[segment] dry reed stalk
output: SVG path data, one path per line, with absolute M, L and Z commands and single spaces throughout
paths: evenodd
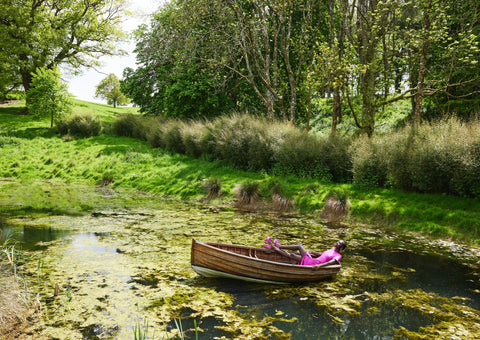
M 330 222 L 338 222 L 343 220 L 346 216 L 349 208 L 351 206 L 349 199 L 339 200 L 331 197 L 326 200 L 325 205 L 320 216 Z
M 284 197 L 277 193 L 272 194 L 272 205 L 275 210 L 280 211 L 289 211 L 293 209 L 294 207 L 294 201 L 290 199 Z
M 236 201 L 234 205 L 238 208 L 242 208 L 255 206 L 258 201 L 260 196 L 258 189 L 258 183 L 253 184 L 239 185 L 234 189 L 234 196 L 236 197 Z
M 4 339 L 16 339 L 21 333 L 26 324 L 25 316 L 27 311 L 26 307 L 20 297 L 20 288 L 13 275 L 9 274 L 9 268 L 3 268 L 0 264 L 0 338 Z

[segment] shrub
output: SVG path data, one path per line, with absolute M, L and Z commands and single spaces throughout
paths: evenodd
M 331 176 L 322 151 L 323 148 L 320 140 L 315 135 L 296 129 L 292 129 L 287 132 L 279 147 L 276 157 L 275 173 L 279 175 L 292 175 L 300 177 L 320 178 L 326 180 L 330 180 Z
M 293 200 L 287 197 L 284 185 L 277 179 L 271 178 L 266 181 L 261 185 L 266 187 L 266 189 L 271 197 L 271 205 L 273 209 L 280 211 L 287 211 L 292 209 L 295 205 Z
M 346 192 L 342 190 L 335 190 L 328 193 L 325 204 L 321 214 L 322 218 L 332 222 L 337 222 L 343 220 L 347 214 L 351 204 L 349 200 Z
M 256 170 L 270 170 L 274 167 L 276 156 L 280 147 L 280 144 L 284 137 L 287 131 L 293 128 L 290 124 L 287 124 L 276 121 L 268 121 L 263 119 L 257 121 L 255 126 L 251 129 L 251 139 L 249 144 L 248 157 L 248 162 L 249 168 Z
M 56 123 L 57 131 L 62 135 L 69 135 L 77 137 L 86 137 L 95 136 L 99 135 L 102 129 L 101 119 L 93 115 L 85 114 L 77 114 L 61 120 Z
M 387 165 L 384 160 L 384 153 L 382 140 L 374 137 L 370 138 L 362 136 L 353 143 L 351 148 L 353 179 L 354 184 L 367 187 L 384 186 L 387 181 Z
M 480 126 L 479 122 L 464 123 L 454 118 L 450 118 L 430 123 L 425 123 L 415 128 L 407 126 L 387 136 L 368 139 L 364 137 L 357 139 L 351 147 L 353 163 L 353 175 L 354 183 L 361 184 L 369 184 L 381 186 L 391 186 L 402 190 L 433 193 L 446 193 L 478 198 L 480 194 L 480 144 Z
M 349 150 L 351 144 L 351 140 L 352 139 L 340 136 L 328 136 L 321 139 L 322 144 L 321 153 L 327 166 L 334 182 L 349 182 L 352 178 L 352 162 Z
M 149 143 L 152 148 L 160 148 L 164 147 L 162 136 L 163 136 L 163 132 L 161 128 L 160 127 L 156 127 L 156 128 L 151 130 L 147 138 L 147 139 Z
M 202 157 L 209 159 L 220 159 L 220 156 L 217 151 L 216 142 L 214 135 L 214 127 L 213 123 L 205 122 L 204 128 L 203 132 L 200 137 L 198 146 L 200 150 Z
M 206 122 L 196 120 L 198 121 L 192 121 L 188 124 L 184 124 L 181 129 L 180 134 L 181 132 L 182 141 L 185 148 L 185 153 L 190 156 L 195 158 L 199 158 L 202 154 L 202 147 L 201 145 L 203 137 L 208 133 L 207 129 Z
M 212 136 L 215 141 L 215 146 L 216 152 L 222 159 L 235 166 L 242 168 L 248 168 L 248 159 L 249 143 L 251 139 L 251 121 L 253 117 L 249 115 L 243 115 L 233 114 L 235 115 L 221 117 L 215 120 L 212 129 Z
M 113 183 L 114 181 L 114 173 L 111 171 L 105 171 L 102 175 L 102 177 L 100 183 L 101 186 L 108 186 L 108 185 Z
M 163 147 L 168 150 L 171 151 L 183 154 L 185 153 L 185 147 L 182 139 L 181 132 L 183 124 L 180 120 L 171 120 L 164 123 L 161 128 L 162 132 L 162 139 Z
M 155 126 L 159 124 L 159 118 L 153 117 L 145 117 L 131 114 L 127 114 L 121 116 L 113 122 L 112 126 L 112 130 L 115 135 L 129 137 L 138 138 L 144 140 L 148 140 L 148 138 Z
M 115 135 L 120 136 L 129 137 L 133 137 L 134 135 L 134 131 L 139 123 L 138 120 L 138 116 L 136 116 L 132 114 L 126 114 L 128 115 L 123 115 L 116 119 L 112 124 L 112 130 Z

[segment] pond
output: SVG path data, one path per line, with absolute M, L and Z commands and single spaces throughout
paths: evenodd
M 98 208 L 81 216 L 55 215 L 8 216 L 8 209 L 3 209 L 5 218 L 0 220 L 3 238 L 9 234 L 32 259 L 23 264 L 23 271 L 31 283 L 27 289 L 33 294 L 40 292 L 41 319 L 28 330 L 30 338 L 65 339 L 132 339 L 134 329 L 138 329 L 149 338 L 170 338 L 176 334 L 179 321 L 187 339 L 195 339 L 195 321 L 199 339 L 404 339 L 425 338 L 478 339 L 480 332 L 480 292 L 479 249 L 372 226 L 325 225 L 310 217 L 238 212 L 226 207 L 170 201 L 147 195 L 94 190 L 89 196 L 96 195 L 104 201 Z M 332 247 L 336 240 L 345 239 L 348 243 L 342 262 L 342 270 L 335 278 L 315 283 L 286 285 L 256 284 L 233 280 L 209 279 L 198 276 L 190 267 L 191 239 L 260 246 L 267 235 L 286 243 L 303 243 L 307 249 L 322 250 Z M 54 295 L 56 285 L 59 293 Z

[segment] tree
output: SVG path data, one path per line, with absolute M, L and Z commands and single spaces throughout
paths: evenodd
M 448 72 L 429 72 L 437 68 L 454 72 L 450 65 L 456 65 L 458 61 L 451 60 L 445 64 L 446 56 L 451 54 L 449 47 L 453 46 L 458 50 L 463 51 L 471 40 L 462 38 L 462 35 L 451 34 L 448 25 L 448 0 L 404 1 L 359 0 L 354 1 L 342 0 L 344 8 L 347 8 L 348 16 L 346 31 L 355 58 L 350 59 L 350 68 L 355 70 L 352 74 L 352 79 L 358 79 L 358 82 L 351 82 L 349 89 L 358 92 L 356 98 L 360 100 L 362 108 L 359 115 L 353 108 L 351 96 L 347 95 L 352 113 L 358 127 L 370 136 L 374 134 L 376 118 L 380 108 L 395 101 L 408 98 L 412 98 L 412 111 L 415 122 L 419 122 L 422 101 L 425 96 L 444 91 L 450 86 Z M 408 78 L 407 88 L 402 92 L 398 90 L 399 80 Z M 434 51 L 437 57 L 436 61 L 431 56 Z M 396 89 L 389 94 L 391 86 Z M 467 36 L 476 38 L 473 33 Z
M 123 88 L 144 111 L 187 117 L 202 115 L 217 115 L 234 106 L 238 109 L 247 109 L 251 112 L 264 112 L 271 118 L 278 117 L 296 123 L 298 103 L 302 101 L 301 87 L 306 83 L 306 69 L 313 59 L 315 43 L 319 37 L 321 11 L 323 2 L 319 0 L 227 0 L 177 0 L 166 5 L 153 17 L 151 28 L 143 27 L 137 31 L 137 70 L 125 69 Z
M 212 62 L 212 56 L 225 60 L 230 60 L 229 43 L 213 33 L 226 34 L 228 27 L 233 21 L 232 17 L 226 13 L 218 1 L 179 0 L 167 4 L 152 18 L 150 27 L 142 25 L 135 33 L 138 69 L 125 68 L 121 88 L 146 114 L 163 115 L 181 118 L 203 117 L 213 117 L 231 110 L 235 103 L 240 103 L 243 99 L 236 93 L 249 94 L 242 86 L 242 81 L 232 76 L 232 72 Z M 221 31 L 216 29 L 222 27 Z
M 268 117 L 273 119 L 275 110 L 280 111 L 280 117 L 295 124 L 297 119 L 297 109 L 299 88 L 302 84 L 307 83 L 307 69 L 314 59 L 314 49 L 320 37 L 320 31 L 322 27 L 322 1 L 308 0 L 254 0 L 248 1 L 230 0 L 226 2 L 235 14 L 235 21 L 236 33 L 234 41 L 244 62 L 235 69 L 239 76 L 246 79 L 266 108 Z
M 103 98 L 107 100 L 108 104 L 112 104 L 114 108 L 118 105 L 125 105 L 129 103 L 129 99 L 125 96 L 121 90 L 120 85 L 120 81 L 115 74 L 110 74 L 102 80 L 97 86 L 95 96 L 99 98 Z
M 44 67 L 37 69 L 37 72 L 32 74 L 32 80 L 31 85 L 27 94 L 27 106 L 31 114 L 39 118 L 47 117 L 50 116 L 51 126 L 53 128 L 54 119 L 59 118 L 71 112 L 71 95 L 67 92 L 68 87 L 60 78 L 60 72 L 58 68 L 48 69 Z
M 427 1 L 423 3 L 423 11 L 424 25 L 423 29 L 429 36 L 428 40 L 422 40 L 425 53 L 424 62 L 425 67 L 424 74 L 424 94 L 427 100 L 426 110 L 422 110 L 423 114 L 427 113 L 429 117 L 435 115 L 456 114 L 463 117 L 468 118 L 479 112 L 480 102 L 478 95 L 480 88 L 480 70 L 478 62 L 480 58 L 479 44 L 480 40 L 480 3 L 475 0 L 466 0 L 461 2 Z M 442 31 L 437 30 L 443 26 L 443 34 L 439 35 Z M 431 31 L 425 30 L 428 23 Z M 443 18 L 443 22 L 439 23 L 439 18 Z M 421 70 L 419 66 L 419 77 Z M 420 114 L 420 109 L 416 112 Z
M 125 0 L 68 0 L 60 1 L 30 0 L 18 1 L 0 0 L 0 63 L 8 64 L 16 76 L 21 77 L 23 88 L 27 93 L 30 88 L 33 74 L 38 68 L 45 67 L 52 70 L 56 65 L 67 64 L 77 69 L 81 66 L 93 66 L 99 63 L 98 58 L 103 55 L 112 55 L 120 53 L 117 47 L 117 43 L 122 37 L 122 33 L 118 27 L 125 8 Z

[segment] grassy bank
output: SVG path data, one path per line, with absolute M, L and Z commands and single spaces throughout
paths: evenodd
M 480 243 L 480 204 L 479 200 L 441 195 L 408 193 L 396 190 L 362 188 L 351 184 L 338 184 L 294 177 L 277 177 L 261 172 L 252 172 L 237 170 L 218 161 L 211 162 L 157 149 L 152 149 L 148 143 L 137 139 L 103 134 L 99 136 L 80 139 L 63 139 L 53 130 L 49 128 L 49 121 L 32 121 L 31 116 L 18 116 L 21 106 L 0 107 L 0 200 L 2 209 L 8 208 L 13 212 L 34 211 L 52 213 L 80 213 L 94 208 L 96 204 L 80 194 L 82 185 L 107 186 L 120 189 L 145 191 L 156 195 L 188 200 L 204 199 L 208 194 L 205 184 L 215 180 L 219 185 L 220 195 L 212 202 L 216 204 L 231 204 L 235 199 L 235 188 L 242 183 L 258 183 L 261 195 L 268 202 L 271 198 L 271 186 L 281 186 L 283 197 L 296 203 L 294 211 L 320 218 L 327 197 L 334 191 L 341 192 L 348 197 L 351 203 L 350 213 L 346 218 L 348 222 L 374 223 L 384 226 L 405 228 L 437 237 L 452 238 L 475 244 Z M 104 105 L 77 101 L 75 110 L 78 114 L 84 112 L 97 115 L 108 125 L 121 113 L 136 113 L 136 108 L 114 108 Z M 25 186 L 18 183 L 28 183 L 28 192 L 24 191 Z M 44 200 L 51 195 L 52 200 Z

